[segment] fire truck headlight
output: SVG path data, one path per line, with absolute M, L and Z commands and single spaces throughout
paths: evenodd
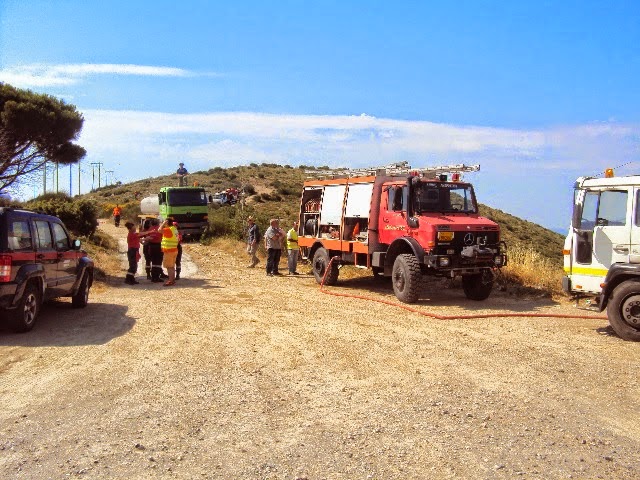
M 450 231 L 441 231 L 437 232 L 437 237 L 438 241 L 443 242 L 450 242 L 453 240 L 454 236 L 454 232 Z
M 450 258 L 448 257 L 439 257 L 438 259 L 438 263 L 440 267 L 448 267 L 450 264 Z
M 494 264 L 498 266 L 502 266 L 503 262 L 503 258 L 502 255 L 496 255 L 494 258 Z

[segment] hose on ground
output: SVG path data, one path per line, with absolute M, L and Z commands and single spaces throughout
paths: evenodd
M 320 291 L 326 294 L 341 297 L 353 298 L 375 302 L 403 309 L 423 316 L 440 320 L 457 320 L 512 317 L 527 318 L 533 317 L 538 318 L 588 319 L 608 320 L 606 316 L 598 315 L 577 315 L 531 312 L 527 313 L 519 312 L 499 312 L 482 314 L 452 315 L 442 315 L 432 312 L 420 310 L 405 304 L 361 295 L 343 293 L 331 291 L 325 289 L 325 280 L 333 262 L 341 261 L 339 256 L 334 256 L 330 260 L 326 267 L 320 286 Z

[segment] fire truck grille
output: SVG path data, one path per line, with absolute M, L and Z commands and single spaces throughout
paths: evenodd
M 499 232 L 495 231 L 469 231 L 467 232 L 455 232 L 453 240 L 449 242 L 437 242 L 436 250 L 435 253 L 443 255 L 447 253 L 447 250 L 454 249 L 457 254 L 465 247 L 474 245 L 478 245 L 490 247 L 496 246 L 498 242 Z

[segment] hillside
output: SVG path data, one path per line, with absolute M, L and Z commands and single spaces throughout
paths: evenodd
M 315 168 L 303 166 L 296 168 L 271 164 L 252 164 L 225 169 L 220 167 L 194 173 L 189 176 L 190 184 L 196 183 L 206 188 L 208 192 L 213 193 L 233 187 L 252 193 L 246 197 L 245 215 L 256 215 L 259 224 L 266 226 L 270 217 L 282 218 L 285 226 L 290 225 L 298 211 L 302 184 L 306 177 L 305 170 Z M 559 267 L 562 263 L 563 236 L 539 225 L 519 218 L 497 209 L 480 204 L 480 213 L 501 225 L 502 238 L 509 246 L 530 249 L 538 254 L 544 259 Z M 124 208 L 124 217 L 135 217 L 139 212 L 139 199 L 149 195 L 156 194 L 161 186 L 177 185 L 177 181 L 173 174 L 136 181 L 131 183 L 106 186 L 83 196 L 96 200 L 103 210 L 104 216 L 108 216 L 116 203 Z M 215 210 L 225 210 L 232 207 L 214 207 Z M 212 212 L 211 218 L 215 218 L 217 212 Z

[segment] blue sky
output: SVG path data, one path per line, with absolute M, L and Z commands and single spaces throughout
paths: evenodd
M 569 223 L 573 181 L 579 175 L 594 175 L 618 165 L 617 174 L 637 173 L 640 156 L 640 92 L 637 79 L 640 68 L 640 3 L 633 1 L 602 2 L 582 1 L 438 1 L 186 1 L 1 0 L 0 5 L 0 81 L 59 97 L 77 106 L 86 119 L 79 142 L 89 152 L 82 164 L 84 192 L 91 187 L 91 162 L 102 162 L 116 180 L 126 181 L 169 173 L 183 160 L 191 171 L 260 162 L 296 165 L 372 166 L 407 160 L 415 167 L 456 163 L 481 164 L 481 171 L 466 177 L 475 184 L 481 202 L 551 228 L 565 228 Z

